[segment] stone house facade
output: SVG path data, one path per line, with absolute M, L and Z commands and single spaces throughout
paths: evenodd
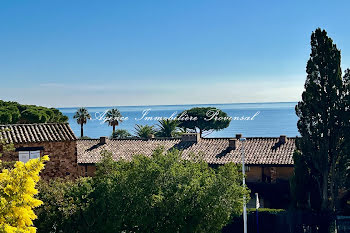
M 15 149 L 14 151 L 6 152 L 2 151 L 1 161 L 21 161 L 25 162 L 32 158 L 36 158 L 40 156 L 49 155 L 50 161 L 46 162 L 45 168 L 42 172 L 41 175 L 45 180 L 54 177 L 68 177 L 73 178 L 78 177 L 77 152 L 76 154 L 77 143 L 75 135 L 67 123 L 48 123 L 44 124 L 24 124 L 4 125 L 0 125 L 0 139 L 4 140 L 4 143 L 9 143 L 14 145 Z

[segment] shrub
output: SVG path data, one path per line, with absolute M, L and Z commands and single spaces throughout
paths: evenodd
M 41 181 L 38 186 L 39 192 L 39 197 L 44 203 L 38 210 L 38 218 L 35 222 L 35 224 L 38 228 L 38 232 L 48 233 L 49 232 L 86 232 L 87 221 L 86 210 L 92 201 L 89 196 L 93 189 L 92 187 L 91 178 L 81 178 L 74 181 L 66 179 L 60 179 L 59 178 L 49 181 Z
M 16 162 L 13 169 L 4 169 L 0 174 L 0 232 L 35 232 L 36 230 L 33 225 L 33 221 L 36 217 L 33 209 L 41 205 L 43 202 L 33 196 L 38 193 L 35 187 L 36 183 L 40 180 L 39 173 L 44 167 L 44 162 L 48 160 L 48 156 L 44 156 L 43 158 L 30 160 L 26 163 L 20 162 Z
M 153 153 L 152 158 L 140 155 L 134 157 L 132 161 L 113 161 L 111 153 L 107 151 L 102 152 L 102 161 L 98 164 L 95 178 L 85 178 L 74 181 L 58 179 L 47 182 L 41 182 L 39 188 L 39 197 L 45 202 L 38 211 L 38 219 L 35 223 L 39 232 L 108 232 L 219 232 L 230 220 L 232 216 L 237 216 L 241 214 L 243 195 L 249 192 L 241 186 L 241 180 L 242 176 L 235 164 L 228 164 L 216 170 L 212 169 L 204 161 L 185 161 L 181 159 L 181 152 L 175 150 L 166 154 L 160 147 Z
M 232 213 L 236 216 L 240 214 L 243 198 L 243 193 L 248 193 L 241 185 L 241 176 L 235 164 L 228 164 L 216 170 L 209 168 L 208 164 L 204 162 L 185 161 L 181 159 L 181 152 L 175 151 L 166 153 L 159 149 L 154 152 L 153 157 L 135 156 L 131 162 L 125 161 L 114 162 L 109 154 L 105 152 L 105 159 L 98 165 L 95 179 L 94 201 L 90 212 L 96 213 L 94 232 L 219 232 L 223 226 L 227 224 Z

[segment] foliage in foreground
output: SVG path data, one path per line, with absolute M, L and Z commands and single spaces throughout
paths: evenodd
M 126 161 L 113 162 L 109 152 L 104 152 L 102 162 L 98 164 L 95 178 L 79 180 L 75 183 L 58 181 L 40 186 L 41 197 L 49 206 L 43 205 L 37 222 L 47 222 L 39 225 L 40 232 L 56 232 L 60 230 L 66 232 L 197 232 L 218 232 L 230 221 L 231 217 L 240 215 L 243 198 L 243 193 L 249 192 L 241 186 L 241 175 L 234 164 L 228 164 L 216 170 L 209 168 L 205 162 L 197 161 L 182 161 L 179 150 L 166 153 L 159 149 L 154 152 L 153 157 L 137 156 L 130 162 Z M 57 199 L 59 203 L 55 204 Z
M 40 159 L 33 159 L 24 164 L 23 162 L 16 162 L 13 169 L 4 169 L 0 174 L 0 232 L 4 232 L 8 233 L 15 232 L 17 233 L 36 232 L 36 228 L 33 225 L 33 221 L 36 217 L 33 208 L 40 206 L 43 202 L 33 196 L 37 194 L 37 189 L 34 188 L 40 178 L 39 173 L 44 167 L 44 162 L 48 160 L 48 156 L 45 156 Z
M 87 209 L 91 201 L 90 195 L 92 191 L 92 182 L 91 178 L 81 178 L 74 181 L 67 179 L 56 178 L 57 179 L 46 181 L 40 181 L 38 185 L 39 193 L 39 199 L 43 201 L 43 205 L 37 211 L 38 218 L 34 225 L 38 228 L 38 232 L 48 233 L 49 232 L 86 232 L 87 228 L 83 225 L 90 225 L 84 214 L 87 214 Z

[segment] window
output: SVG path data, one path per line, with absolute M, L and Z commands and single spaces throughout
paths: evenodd
M 40 151 L 30 151 L 30 159 L 35 159 L 40 158 Z
M 26 163 L 29 159 L 30 158 L 29 151 L 19 151 L 19 161 Z
M 37 151 L 19 151 L 19 161 L 26 163 L 27 162 L 31 159 L 41 158 L 40 157 L 40 150 L 35 150 Z

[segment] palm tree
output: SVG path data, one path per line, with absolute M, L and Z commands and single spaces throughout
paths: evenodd
M 105 122 L 106 122 L 111 126 L 113 127 L 113 134 L 115 131 L 115 127 L 119 125 L 119 122 L 122 122 L 121 118 L 122 116 L 119 110 L 115 108 L 114 109 L 110 109 L 106 114 L 106 118 Z
M 87 120 L 91 119 L 91 117 L 87 109 L 83 107 L 82 107 L 78 109 L 73 117 L 73 118 L 77 120 L 77 123 L 81 125 L 81 137 L 83 137 L 83 125 L 87 123 Z
M 144 125 L 140 125 L 136 124 L 135 128 L 135 132 L 136 136 L 140 138 L 147 139 L 152 138 L 152 137 L 155 133 L 154 126 Z
M 157 125 L 159 129 L 158 128 L 157 136 L 162 137 L 173 137 L 178 135 L 179 134 L 178 129 L 178 121 L 166 119 L 167 120 L 163 119 L 164 120 L 160 120 L 158 125 Z

